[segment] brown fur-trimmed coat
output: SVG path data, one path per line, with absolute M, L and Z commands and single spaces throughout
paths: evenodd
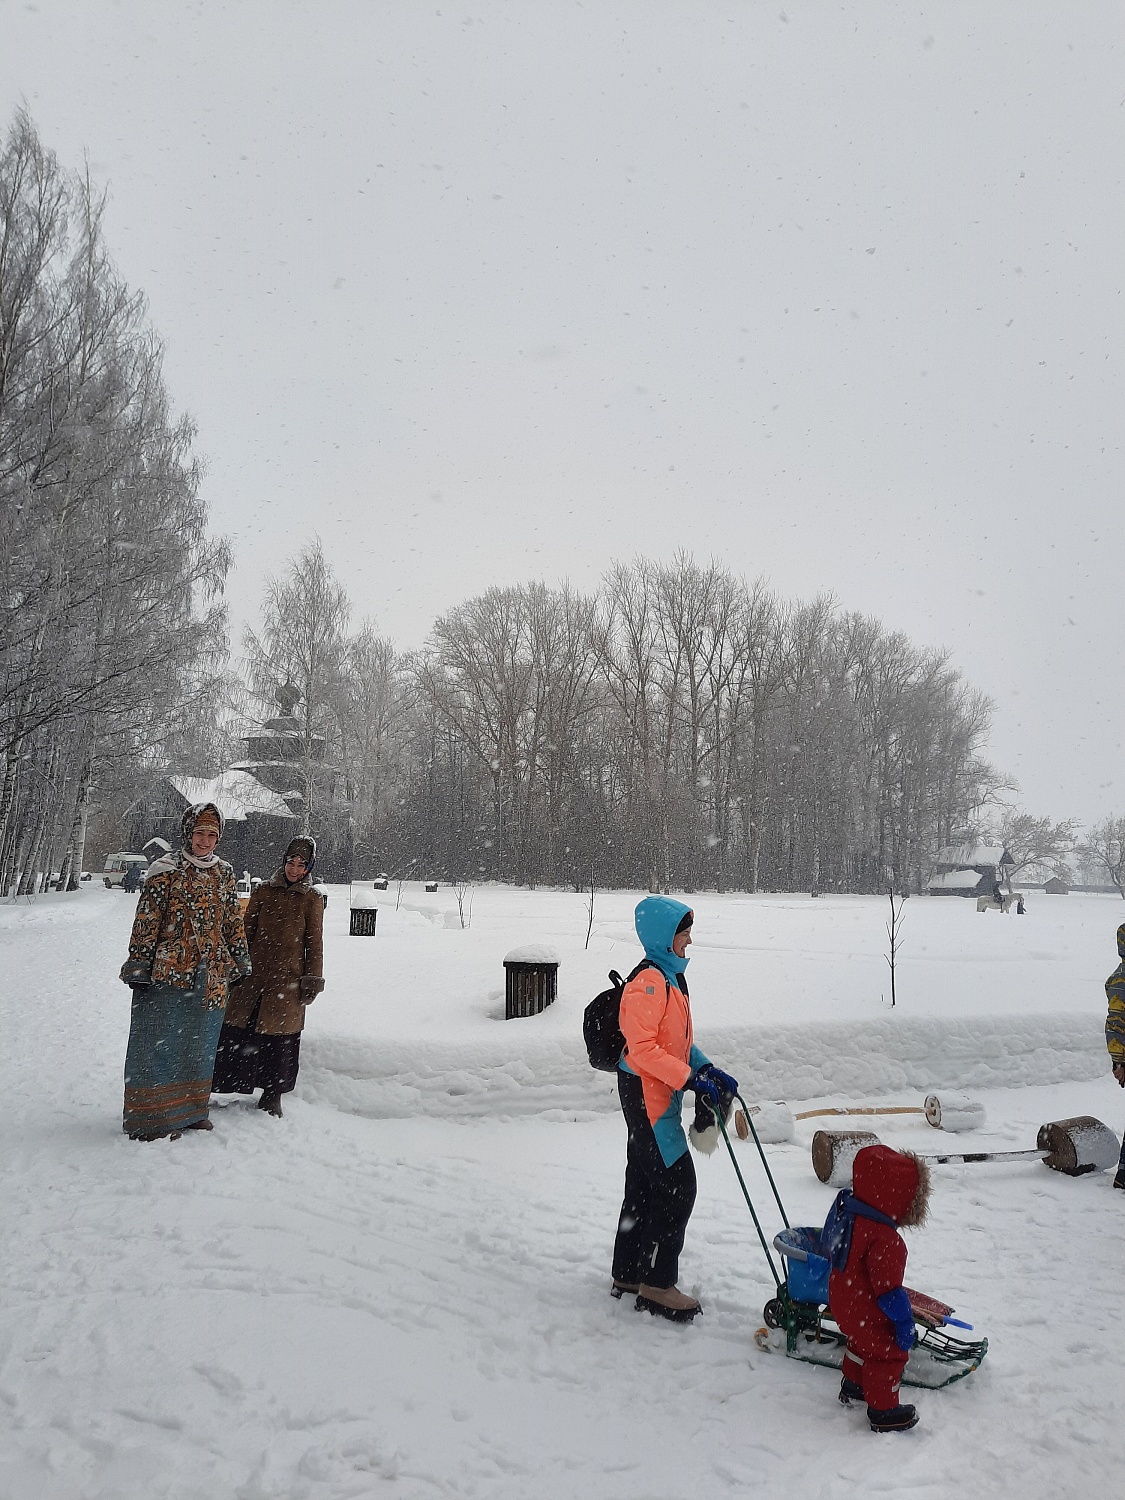
M 255 1031 L 265 1035 L 295 1035 L 303 1030 L 306 1006 L 323 988 L 323 901 L 308 877 L 288 886 L 280 868 L 268 883 L 258 887 L 250 896 L 243 921 L 254 973 L 231 990 L 224 1022 L 231 1027 L 247 1028 L 256 1005 L 261 1001 Z

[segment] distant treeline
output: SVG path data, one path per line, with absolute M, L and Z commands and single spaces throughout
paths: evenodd
M 417 874 L 549 884 L 864 891 L 919 888 L 937 847 L 973 826 L 1002 782 L 983 757 L 991 705 L 964 683 L 943 652 L 920 649 L 870 618 L 844 612 L 827 598 L 792 604 L 712 563 L 704 566 L 684 554 L 667 564 L 641 560 L 613 567 L 593 595 L 536 583 L 488 590 L 437 619 L 425 650 L 403 656 L 368 625 L 348 634 L 349 603 L 318 543 L 305 549 L 267 595 L 262 633 L 247 636 L 247 684 L 264 709 L 280 681 L 299 689 L 307 739 L 301 774 L 310 820 L 338 877 L 411 869 Z

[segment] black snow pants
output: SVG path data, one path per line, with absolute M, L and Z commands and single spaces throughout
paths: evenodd
M 666 1288 L 676 1285 L 679 1257 L 696 1195 L 696 1174 L 688 1150 L 670 1166 L 665 1165 L 645 1108 L 642 1081 L 637 1075 L 618 1070 L 618 1085 L 622 1111 L 629 1129 L 624 1195 L 614 1249 L 612 1275 L 616 1282 Z

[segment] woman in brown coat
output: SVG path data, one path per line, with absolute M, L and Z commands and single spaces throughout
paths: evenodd
M 323 900 L 310 881 L 317 847 L 313 838 L 297 837 L 287 847 L 283 864 L 268 883 L 258 886 L 249 899 L 243 922 L 254 972 L 231 992 L 216 1055 L 212 1092 L 250 1094 L 259 1086 L 263 1091 L 258 1107 L 280 1118 L 282 1094 L 293 1090 L 298 1074 L 300 1041 L 306 1006 L 323 990 L 322 963 Z

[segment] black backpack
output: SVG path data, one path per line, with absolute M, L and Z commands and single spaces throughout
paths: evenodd
M 656 966 L 644 958 L 624 980 L 615 969 L 608 972 L 612 987 L 598 994 L 585 1009 L 583 1021 L 583 1035 L 590 1065 L 599 1071 L 616 1072 L 625 1047 L 625 1039 L 619 1024 L 619 1012 L 623 989 L 643 968 Z

